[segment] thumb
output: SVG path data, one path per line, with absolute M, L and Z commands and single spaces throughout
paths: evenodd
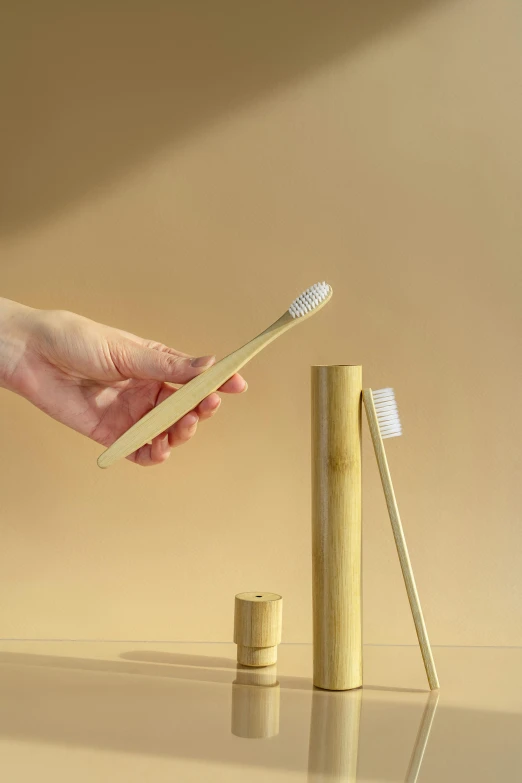
M 215 362 L 215 356 L 192 357 L 178 354 L 174 351 L 166 348 L 162 350 L 140 345 L 129 340 L 122 348 L 120 355 L 121 359 L 118 363 L 118 370 L 126 378 L 161 381 L 180 384 L 188 382 Z

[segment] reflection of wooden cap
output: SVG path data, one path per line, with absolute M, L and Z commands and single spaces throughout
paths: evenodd
M 275 736 L 279 733 L 280 689 L 277 679 L 276 666 L 261 669 L 243 668 L 239 667 L 237 671 L 237 677 L 232 686 L 232 706 L 231 729 L 233 734 L 238 737 L 253 739 L 267 738 Z
M 255 668 L 238 665 L 236 672 L 236 676 L 235 683 L 245 685 L 266 687 L 278 684 L 277 677 L 277 667 L 274 665 L 263 667 L 259 667 Z
M 237 656 L 238 662 L 246 666 L 267 666 L 275 663 L 277 659 L 277 645 L 281 642 L 282 622 L 282 597 L 276 593 L 258 592 L 249 592 L 236 595 L 235 600 L 234 635 L 234 641 L 237 645 Z

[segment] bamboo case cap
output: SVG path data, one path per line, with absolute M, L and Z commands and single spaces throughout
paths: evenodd
M 266 666 L 275 663 L 277 659 L 277 645 L 281 642 L 282 624 L 282 597 L 278 594 L 260 591 L 241 593 L 235 596 L 234 635 L 234 641 L 237 645 L 238 663 L 247 666 Z

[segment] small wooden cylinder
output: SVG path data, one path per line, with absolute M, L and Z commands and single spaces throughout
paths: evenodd
M 242 738 L 257 739 L 273 737 L 279 733 L 280 689 L 275 665 L 261 669 L 244 668 L 238 667 L 236 679 L 232 685 L 232 701 L 231 730 L 234 735 Z
M 361 416 L 362 366 L 312 366 L 311 380 L 312 390 L 312 565 L 314 665 L 313 680 L 315 687 L 331 690 L 345 690 L 362 686 L 361 548 Z
M 277 659 L 277 645 L 281 642 L 282 620 L 282 597 L 274 593 L 261 592 L 257 593 L 250 592 L 236 595 L 235 600 L 234 633 L 234 641 L 237 645 L 237 659 L 240 664 L 253 667 L 266 666 L 276 663 Z

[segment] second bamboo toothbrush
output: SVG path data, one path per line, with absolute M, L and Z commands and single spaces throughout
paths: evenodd
M 99 467 L 107 468 L 116 461 L 129 455 L 177 422 L 180 418 L 197 406 L 204 398 L 219 388 L 261 350 L 286 331 L 314 314 L 328 302 L 332 295 L 332 289 L 325 281 L 312 286 L 295 299 L 284 314 L 264 331 L 248 343 L 218 362 L 203 373 L 193 379 L 159 405 L 154 408 L 137 422 L 100 455 L 97 461 Z
M 402 431 L 393 389 L 384 389 L 374 392 L 367 388 L 363 393 L 363 398 L 374 448 L 400 563 L 422 655 L 430 689 L 439 689 L 439 683 L 435 665 L 407 547 L 383 442 L 383 438 L 400 436 Z

